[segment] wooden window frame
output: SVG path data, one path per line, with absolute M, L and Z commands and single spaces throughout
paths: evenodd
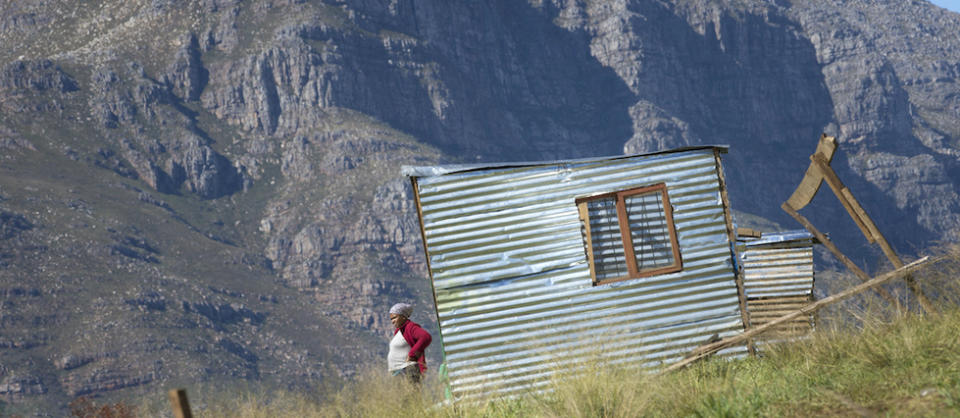
M 581 221 L 585 229 L 585 245 L 593 286 L 675 272 L 682 270 L 682 262 L 675 225 L 673 219 L 673 209 L 669 201 L 666 184 L 660 183 L 652 185 L 574 199 L 578 208 Z M 626 211 L 625 198 L 633 195 L 646 194 L 652 192 L 660 192 L 664 215 L 670 240 L 673 258 L 673 263 L 667 266 L 640 271 L 637 265 L 632 236 Z M 617 216 L 624 252 L 624 256 L 628 274 L 624 276 L 597 281 L 588 208 L 586 204 L 592 200 L 615 197 Z

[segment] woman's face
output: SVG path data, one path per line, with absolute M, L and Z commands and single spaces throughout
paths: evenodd
M 397 314 L 392 314 L 392 313 L 388 316 L 390 316 L 390 320 L 394 327 L 395 328 L 400 328 L 407 319 L 407 318 L 401 315 Z

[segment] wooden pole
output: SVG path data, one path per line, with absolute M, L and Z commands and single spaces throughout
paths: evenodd
M 720 194 L 723 206 L 728 238 L 730 245 L 731 256 L 735 265 L 739 266 L 741 264 L 735 259 L 739 256 L 736 251 L 736 232 L 734 229 L 726 185 L 719 152 L 715 149 L 714 154 L 719 183 Z M 735 282 L 738 294 L 738 301 L 745 330 L 750 329 L 752 325 L 748 308 L 742 267 L 735 270 Z M 752 340 L 748 340 L 746 343 L 748 351 L 751 355 L 756 355 L 756 348 Z
M 897 269 L 879 276 L 859 285 L 836 294 L 812 303 L 792 313 L 783 316 L 763 325 L 751 329 L 743 333 L 699 348 L 686 358 L 664 369 L 658 374 L 662 375 L 679 369 L 729 346 L 739 344 L 781 324 L 803 315 L 808 315 L 828 305 L 835 303 L 884 283 L 892 279 L 906 275 L 918 269 L 929 261 L 938 261 L 946 257 L 941 257 L 931 260 L 929 255 Z
M 185 389 L 171 389 L 168 393 L 169 400 L 172 408 L 174 418 L 193 418 L 189 405 Z
M 801 224 L 823 244 L 829 250 L 852 272 L 863 282 L 869 281 L 871 279 L 869 275 L 861 269 L 840 251 L 836 246 L 826 235 L 822 233 L 808 220 L 791 207 L 788 203 L 784 203 L 781 207 L 787 213 Z M 896 298 L 883 288 L 877 288 L 875 291 L 894 306 L 898 312 L 904 311 Z
M 823 177 L 854 220 L 860 226 L 869 242 L 876 242 L 896 269 L 904 265 L 902 261 L 892 248 L 866 212 L 848 189 L 840 180 L 829 164 L 822 156 L 814 154 L 811 158 L 812 162 L 817 165 Z M 908 275 L 903 277 L 910 291 L 914 294 L 922 308 L 929 314 L 936 314 L 937 312 L 933 305 L 923 293 L 912 276 Z

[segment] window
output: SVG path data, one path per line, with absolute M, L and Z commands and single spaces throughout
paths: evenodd
M 682 266 L 666 185 L 659 184 L 577 199 L 586 251 L 594 284 L 598 285 L 623 280 L 673 272 L 681 270 Z

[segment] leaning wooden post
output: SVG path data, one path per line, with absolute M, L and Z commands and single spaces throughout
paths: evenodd
M 871 279 L 869 275 L 861 269 L 840 251 L 836 246 L 826 235 L 822 233 L 808 220 L 791 207 L 789 203 L 785 203 L 780 207 L 802 225 L 822 243 L 829 250 L 833 253 L 835 257 L 839 260 L 862 281 L 866 282 Z M 883 288 L 878 288 L 874 290 L 894 306 L 898 312 L 904 311 L 896 298 Z
M 903 266 L 902 261 L 850 191 L 842 182 L 830 165 L 837 148 L 836 138 L 822 133 L 815 152 L 810 156 L 811 162 L 801 182 L 783 206 L 784 210 L 799 220 L 797 212 L 811 202 L 823 182 L 827 183 L 854 222 L 858 226 L 869 243 L 877 243 L 896 269 Z M 920 288 L 912 276 L 908 275 L 903 278 L 909 289 L 916 297 L 920 305 L 926 312 L 933 314 L 937 312 L 930 301 L 922 292 Z M 858 277 L 865 277 L 857 272 L 860 268 L 851 268 Z M 844 263 L 849 267 L 853 264 Z
M 736 232 L 734 229 L 726 185 L 722 167 L 722 164 L 718 150 L 714 150 L 714 154 L 719 182 L 721 199 L 724 209 L 724 213 L 727 229 L 728 238 L 731 245 L 730 250 L 734 265 L 741 264 L 735 260 L 738 256 L 736 249 Z M 742 268 L 737 268 L 735 272 L 735 283 L 737 288 L 741 317 L 745 330 L 750 329 L 752 324 L 749 314 L 748 304 L 746 295 L 744 279 Z M 753 341 L 748 340 L 746 344 L 749 354 L 756 355 L 756 348 Z
M 861 225 L 865 235 L 869 242 L 876 242 L 895 268 L 899 268 L 905 265 L 890 245 L 869 216 L 849 190 L 841 181 L 823 155 L 813 154 L 810 160 L 820 169 L 824 179 L 855 221 Z M 936 314 L 937 310 L 921 290 L 912 275 L 905 275 L 904 279 L 910 291 L 914 294 L 922 308 L 929 314 Z
M 189 405 L 185 389 L 171 389 L 168 393 L 168 395 L 173 411 L 174 418 L 193 418 Z
M 698 348 L 686 358 L 664 369 L 657 374 L 661 375 L 684 367 L 698 360 L 708 356 L 720 350 L 752 338 L 783 323 L 804 315 L 808 315 L 826 306 L 840 301 L 891 280 L 911 273 L 931 260 L 929 255 L 906 265 L 893 271 L 881 275 L 866 282 L 836 294 L 812 303 L 796 311 L 778 318 L 772 321 L 749 330 L 741 334 L 718 341 Z M 946 257 L 940 257 L 931 261 L 938 261 Z

